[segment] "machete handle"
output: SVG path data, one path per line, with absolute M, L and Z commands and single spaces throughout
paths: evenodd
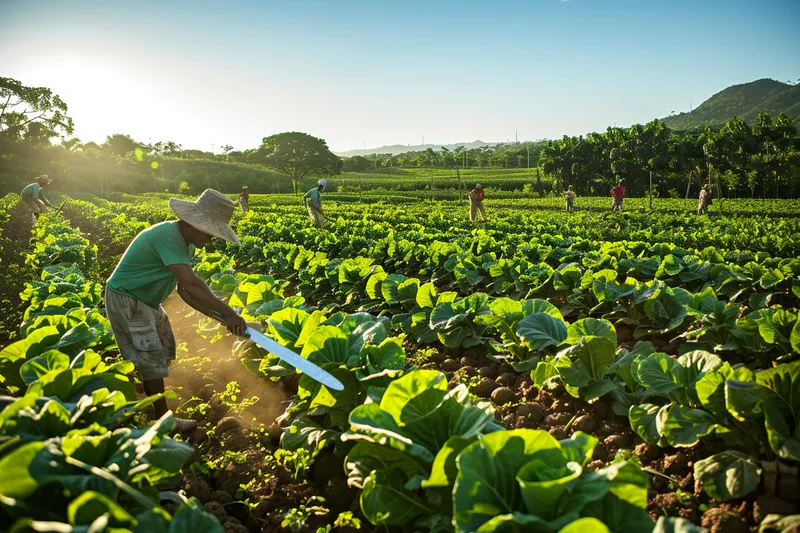
M 218 312 L 210 309 L 209 313 L 212 318 L 224 324 L 224 319 L 222 315 Z M 256 330 L 257 331 L 263 331 L 263 325 L 257 322 L 253 323 L 247 322 L 248 327 Z M 243 336 L 247 337 L 251 336 L 246 331 Z

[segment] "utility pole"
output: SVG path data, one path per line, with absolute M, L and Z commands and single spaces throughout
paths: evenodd
M 515 143 L 518 143 L 518 133 L 519 133 L 516 129 L 515 131 Z
M 212 154 L 214 154 L 215 143 L 214 145 L 214 143 L 210 143 L 210 144 L 212 148 Z
M 424 143 L 424 134 L 422 134 L 422 146 L 424 150 L 425 141 Z
M 530 149 L 529 145 L 526 145 L 527 157 L 527 168 L 530 168 Z

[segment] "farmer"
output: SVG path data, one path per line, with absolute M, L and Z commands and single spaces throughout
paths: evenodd
M 486 221 L 486 216 L 483 202 L 485 195 L 484 189 L 482 188 L 480 184 L 476 184 L 475 188 L 470 191 L 469 199 L 470 201 L 470 220 L 475 222 L 479 211 L 484 221 Z
M 325 189 L 328 182 L 324 179 L 320 179 L 316 188 L 309 190 L 302 198 L 304 205 L 307 209 L 310 217 L 310 221 L 313 226 L 321 227 L 326 225 L 321 204 L 321 194 Z
M 611 189 L 612 203 L 612 211 L 623 211 L 623 202 L 626 190 L 624 185 L 624 181 L 620 179 L 617 186 Z
M 133 239 L 107 282 L 106 301 L 107 315 L 123 358 L 133 362 L 141 377 L 145 393 L 149 396 L 164 392 L 164 379 L 169 375 L 168 366 L 176 357 L 176 344 L 167 315 L 161 305 L 177 286 L 177 291 L 182 300 L 197 311 L 208 315 L 212 311 L 219 312 L 231 334 L 242 335 L 247 327 L 245 321 L 230 307 L 214 295 L 206 284 L 192 271 L 191 260 L 196 248 L 201 248 L 216 237 L 238 245 L 239 240 L 229 224 L 236 205 L 227 197 L 215 190 L 207 189 L 195 202 L 171 198 L 168 204 L 179 220 L 161 222 L 142 231 Z M 175 418 L 176 428 L 181 433 L 195 427 L 194 421 Z M 154 405 L 156 419 L 167 413 L 166 399 L 161 398 Z
M 576 197 L 576 194 L 573 190 L 573 186 L 569 184 L 568 189 L 565 193 L 566 209 L 569 212 L 573 211 L 574 207 L 574 201 Z
M 708 206 L 712 205 L 713 195 L 713 191 L 709 184 L 705 184 L 702 188 L 699 197 L 699 203 L 697 211 L 697 215 L 706 214 Z
M 243 186 L 238 196 L 238 199 L 243 212 L 247 213 L 249 209 L 248 207 L 249 193 L 248 186 Z
M 45 210 L 45 206 L 49 207 L 53 207 L 47 198 L 46 198 L 42 189 L 53 182 L 47 175 L 42 175 L 35 178 L 33 183 L 26 186 L 22 191 L 20 195 L 22 199 L 32 212 L 35 219 L 38 219 L 40 214 Z

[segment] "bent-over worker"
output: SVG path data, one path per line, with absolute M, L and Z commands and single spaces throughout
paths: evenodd
M 708 206 L 712 204 L 713 197 L 713 193 L 712 189 L 709 184 L 705 184 L 702 188 L 699 197 L 699 201 L 697 213 L 699 215 L 707 213 Z
M 21 198 L 31 211 L 36 221 L 40 214 L 44 211 L 46 207 L 53 207 L 44 194 L 43 188 L 51 184 L 52 180 L 46 175 L 42 175 L 35 178 L 33 183 L 26 186 L 20 194 Z
M 203 247 L 216 237 L 238 245 L 240 241 L 229 224 L 236 206 L 229 198 L 215 190 L 207 189 L 195 202 L 171 198 L 168 204 L 179 220 L 161 222 L 140 232 L 129 245 L 108 281 L 105 300 L 108 318 L 123 358 L 132 362 L 141 377 L 145 393 L 149 396 L 164 392 L 164 379 L 169 375 L 168 364 L 176 358 L 176 344 L 167 315 L 161 305 L 177 286 L 177 291 L 182 300 L 197 311 L 207 315 L 214 311 L 221 315 L 229 331 L 237 335 L 243 335 L 247 326 L 243 318 L 230 307 L 214 295 L 205 282 L 198 278 L 192 269 L 191 262 L 195 249 Z M 175 418 L 176 428 L 180 433 L 195 427 L 194 421 Z M 158 419 L 167 412 L 167 402 L 163 398 L 154 403 L 155 415 Z
M 314 226 L 322 227 L 326 225 L 321 204 L 321 194 L 325 189 L 327 185 L 327 181 L 324 179 L 320 179 L 316 188 L 309 190 L 302 198 L 304 205 L 307 209 L 310 217 L 310 223 Z
M 249 193 L 248 186 L 243 186 L 238 196 L 238 199 L 243 212 L 246 213 L 249 211 L 248 203 L 249 199 Z

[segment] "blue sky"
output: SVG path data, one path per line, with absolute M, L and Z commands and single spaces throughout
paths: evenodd
M 209 150 L 228 143 L 239 149 L 258 146 L 262 137 L 283 131 L 304 131 L 327 140 L 334 151 L 394 144 L 443 143 L 478 140 L 490 141 L 525 140 L 575 135 L 649 120 L 686 110 L 730 85 L 767 77 L 783 81 L 800 79 L 800 0 L 563 0 L 473 1 L 427 0 L 158 1 L 2 0 L 0 4 L 0 76 L 14 77 L 25 84 L 50 87 L 66 101 L 76 125 L 75 136 L 100 142 L 111 133 L 126 133 L 141 141 L 172 140 L 186 147 Z

